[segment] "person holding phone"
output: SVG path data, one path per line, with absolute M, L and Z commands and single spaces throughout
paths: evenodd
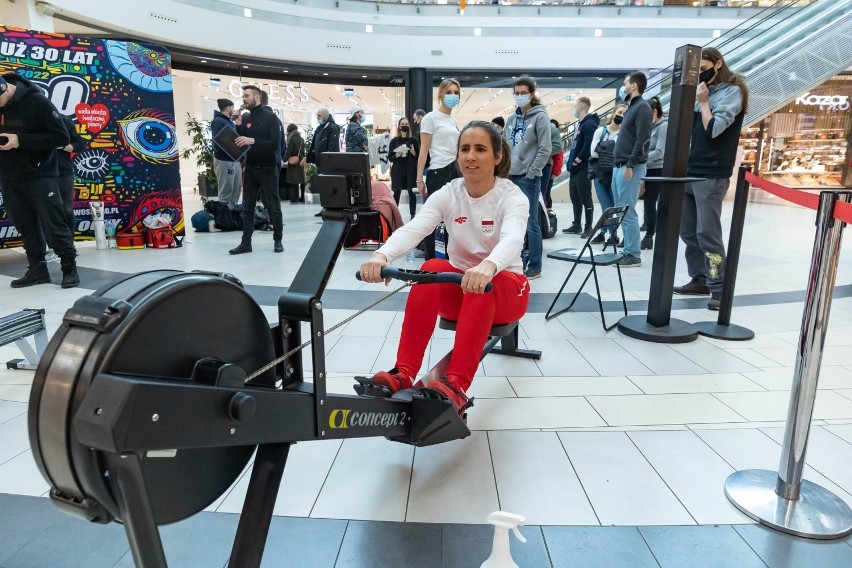
M 413 219 L 415 215 L 417 202 L 414 190 L 416 186 L 416 172 L 420 146 L 419 142 L 411 135 L 409 120 L 403 116 L 398 123 L 398 135 L 389 142 L 388 153 L 391 164 L 391 177 L 393 197 L 398 206 L 403 189 L 408 192 L 410 217 Z

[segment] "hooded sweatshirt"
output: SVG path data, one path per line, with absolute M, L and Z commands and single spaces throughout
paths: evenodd
M 524 113 L 518 109 L 508 117 L 503 133 L 504 137 L 508 142 L 511 149 L 511 163 L 509 176 L 523 175 L 530 179 L 539 178 L 551 155 L 551 137 L 549 117 L 545 106 L 540 104 L 532 107 Z
M 216 137 L 222 130 L 227 128 L 236 131 L 236 127 L 231 118 L 220 111 L 216 110 L 210 126 L 212 138 L 215 140 Z M 213 146 L 214 154 L 214 158 L 221 161 L 234 161 L 233 158 L 214 141 Z
M 597 113 L 589 113 L 580 122 L 577 129 L 577 133 L 574 139 L 567 163 L 570 172 L 574 173 L 588 166 L 588 160 L 591 154 L 591 145 L 594 138 L 594 134 L 600 123 L 600 119 Z M 576 159 L 579 163 L 575 164 Z
M 647 169 L 660 169 L 663 167 L 665 148 L 667 133 L 667 127 L 668 117 L 663 117 L 652 125 L 651 134 L 647 163 Z
M 16 92 L 6 105 L 0 108 L 0 134 L 5 133 L 17 134 L 20 146 L 14 150 L 0 151 L 0 179 L 14 181 L 42 177 L 57 177 L 58 170 L 57 148 L 67 146 L 69 142 L 69 136 L 60 114 L 53 105 L 34 84 L 14 73 L 2 75 L 8 83 L 15 86 Z

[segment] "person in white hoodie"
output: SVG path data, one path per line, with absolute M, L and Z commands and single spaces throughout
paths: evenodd
M 492 325 L 517 321 L 525 314 L 529 299 L 529 285 L 523 271 L 520 254 L 526 230 L 529 207 L 528 199 L 516 185 L 508 180 L 510 150 L 493 125 L 484 121 L 473 121 L 463 129 L 459 138 L 457 161 L 463 177 L 452 180 L 428 199 L 414 219 L 396 231 L 360 268 L 361 279 L 367 282 L 381 282 L 381 269 L 404 256 L 441 221 L 445 223 L 449 234 L 448 259 L 435 258 L 424 262 L 421 271 L 464 273 L 462 284 L 430 284 L 413 286 L 408 296 L 395 367 L 372 376 L 373 383 L 385 387 L 392 393 L 412 387 L 439 315 L 457 322 L 454 345 L 446 376 L 430 383 L 427 387 L 448 398 L 462 415 L 471 404 L 466 394 L 478 366 L 481 353 Z M 483 293 L 490 282 L 494 288 L 492 292 Z
M 652 125 L 646 177 L 662 177 L 662 171 L 667 133 L 667 119 L 664 115 L 663 109 L 658 97 L 652 97 L 649 101 L 652 111 Z M 646 233 L 640 244 L 640 249 L 649 250 L 653 249 L 653 238 L 655 234 L 657 219 L 657 204 L 660 193 L 661 182 L 646 181 L 644 197 L 644 226 Z
M 507 119 L 503 135 L 511 149 L 511 160 L 510 179 L 522 190 L 529 200 L 529 213 L 527 231 L 528 262 L 524 273 L 529 280 L 541 277 L 543 251 L 542 234 L 538 216 L 539 198 L 542 186 L 542 173 L 550 157 L 552 148 L 549 119 L 546 107 L 542 105 L 535 95 L 536 85 L 530 77 L 522 76 L 514 81 L 513 94 L 517 108 Z
M 608 125 L 598 127 L 593 136 L 590 149 L 590 163 L 588 174 L 594 181 L 595 192 L 602 212 L 613 206 L 612 180 L 613 168 L 613 150 L 615 145 L 626 108 L 626 105 L 619 105 L 615 110 L 610 118 Z M 619 245 L 618 237 L 613 228 L 609 227 L 597 235 L 591 242 L 596 244 Z

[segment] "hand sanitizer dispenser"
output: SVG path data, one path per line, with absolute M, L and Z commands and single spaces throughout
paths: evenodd
M 103 250 L 108 248 L 104 222 L 104 203 L 100 201 L 89 202 L 89 204 L 92 216 L 93 226 L 96 243 L 96 249 Z
M 509 538 L 509 530 L 511 529 L 515 535 L 522 543 L 527 542 L 517 527 L 525 524 L 525 517 L 507 512 L 498 511 L 493 513 L 487 518 L 487 522 L 495 526 L 492 551 L 490 556 L 481 566 L 481 568 L 519 568 L 511 556 Z

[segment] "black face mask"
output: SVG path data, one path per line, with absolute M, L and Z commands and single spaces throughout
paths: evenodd
M 700 73 L 699 77 L 699 81 L 709 85 L 711 81 L 716 77 L 717 71 L 714 67 L 705 70 Z
M 401 132 L 406 133 L 409 131 L 409 127 L 407 126 L 402 126 L 399 128 Z
M 613 118 L 613 123 L 617 125 L 620 125 L 623 121 L 623 116 L 621 115 L 615 115 Z

